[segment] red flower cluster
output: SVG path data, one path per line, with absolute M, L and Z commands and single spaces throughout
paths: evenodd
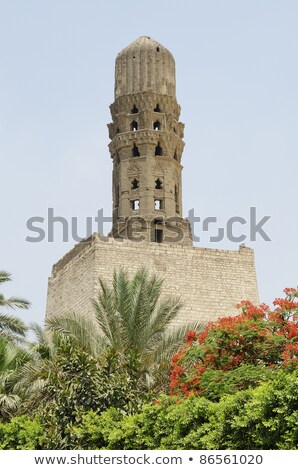
M 282 291 L 286 294 L 287 297 L 294 298 L 298 298 L 298 286 L 294 288 L 286 288 Z
M 191 344 L 197 339 L 198 335 L 196 331 L 189 331 L 186 336 L 186 342 L 187 344 Z
M 211 370 L 228 371 L 236 368 L 243 364 L 248 364 L 254 366 L 262 365 L 266 367 L 277 368 L 289 363 L 298 361 L 298 308 L 298 288 L 288 288 L 284 290 L 286 299 L 276 298 L 273 303 L 276 309 L 272 310 L 265 303 L 255 307 L 250 301 L 242 301 L 237 307 L 241 309 L 241 314 L 233 317 L 224 317 L 215 322 L 209 323 L 203 332 L 199 334 L 191 330 L 187 335 L 185 345 L 172 358 L 172 368 L 170 376 L 170 387 L 173 394 L 181 394 L 185 396 L 202 393 L 204 388 L 202 384 L 203 376 Z

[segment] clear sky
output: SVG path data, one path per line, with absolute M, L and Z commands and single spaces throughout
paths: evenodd
M 111 162 L 107 146 L 109 142 L 106 124 L 110 122 L 109 105 L 113 102 L 114 80 L 114 61 L 118 52 L 142 34 L 151 36 L 170 50 L 176 59 L 177 98 L 182 108 L 181 119 L 185 124 L 185 140 L 183 184 L 184 215 L 193 207 L 197 216 L 216 216 L 223 227 L 231 216 L 248 217 L 250 207 L 257 207 L 257 217 L 272 216 L 264 228 L 273 241 L 267 243 L 258 236 L 256 241 L 246 241 L 246 245 L 254 248 L 260 296 L 261 301 L 269 302 L 281 294 L 284 287 L 298 285 L 297 219 L 298 127 L 298 64 L 297 57 L 298 35 L 298 2 L 294 0 L 195 0 L 175 1 L 25 0 L 1 0 L 0 5 L 0 163 L 1 185 L 0 228 L 0 267 L 12 273 L 14 282 L 1 290 L 7 295 L 19 294 L 33 302 L 30 312 L 21 314 L 28 321 L 44 322 L 47 282 L 52 265 L 74 245 L 74 240 L 64 243 L 57 227 L 54 242 L 29 243 L 24 240 L 30 233 L 26 227 L 26 220 L 34 216 L 47 217 L 47 208 L 54 208 L 54 213 L 67 219 L 78 217 L 83 237 L 85 216 L 94 216 L 101 207 L 106 215 L 111 215 Z M 211 243 L 206 232 L 198 246 L 238 250 L 238 244 L 225 239 L 219 243 Z

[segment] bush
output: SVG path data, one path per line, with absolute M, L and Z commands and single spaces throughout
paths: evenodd
M 298 399 L 297 395 L 298 379 L 298 374 L 296 370 L 291 373 L 279 372 L 274 380 L 263 384 L 254 389 L 244 390 L 229 396 L 225 395 L 218 403 L 214 403 L 202 397 L 193 396 L 187 399 L 178 400 L 173 397 L 162 397 L 160 401 L 152 405 L 145 405 L 141 413 L 122 418 L 121 413 L 111 409 L 99 415 L 93 413 L 85 415 L 80 426 L 75 431 L 81 449 L 161 449 L 182 450 L 201 449 L 205 450 L 222 449 L 233 449 L 237 450 L 250 449 L 298 449 L 298 431 L 297 427 L 298 413 Z
M 186 396 L 193 394 L 216 400 L 223 394 L 230 393 L 256 386 L 274 376 L 276 370 L 290 366 L 296 367 L 298 361 L 298 302 L 293 299 L 298 298 L 298 289 L 285 289 L 286 299 L 277 299 L 273 302 L 275 306 L 274 311 L 270 311 L 268 305 L 255 306 L 248 301 L 241 302 L 242 313 L 238 316 L 222 318 L 215 322 L 210 323 L 201 334 L 191 331 L 187 334 L 186 343 L 172 358 L 171 385 L 172 394 Z
M 131 416 L 125 415 L 119 410 L 111 408 L 101 413 L 91 411 L 81 415 L 80 423 L 72 425 L 71 438 L 64 443 L 57 434 L 54 449 L 94 449 L 139 450 L 156 449 L 187 450 L 196 449 L 207 450 L 222 449 L 241 450 L 246 449 L 273 450 L 282 449 L 291 450 L 298 449 L 298 398 L 297 394 L 298 384 L 298 371 L 287 373 L 281 371 L 276 374 L 276 378 L 253 389 L 244 390 L 231 395 L 224 395 L 218 403 L 212 402 L 203 397 L 192 397 L 180 399 L 164 396 L 154 404 L 143 406 L 142 411 Z M 46 427 L 37 419 L 31 420 L 26 416 L 14 418 L 9 422 L 0 424 L 0 449 L 36 449 L 49 448 L 44 443 L 49 442 L 51 438 Z
M 298 398 L 297 394 L 298 376 L 297 372 L 292 374 L 279 373 L 277 378 L 273 381 L 263 384 L 255 389 L 239 392 L 233 396 L 226 396 L 218 404 L 214 405 L 214 410 L 207 428 L 207 432 L 202 441 L 207 449 L 265 449 L 269 450 L 276 449 L 298 449 L 298 430 L 297 426 L 298 414 Z
M 69 342 L 65 341 L 55 359 L 48 381 L 44 407 L 40 408 L 41 421 L 46 431 L 43 438 L 42 444 L 45 449 L 66 449 L 77 446 L 72 427 L 79 425 L 83 416 L 89 411 L 95 411 L 99 413 L 112 407 L 121 410 L 122 415 L 135 413 L 144 402 L 149 394 L 144 391 L 140 380 L 134 380 L 120 354 L 112 351 L 102 359 L 102 363 L 75 347 Z
M 174 398 L 163 396 L 160 401 L 152 405 L 144 405 L 142 412 L 131 416 L 122 417 L 119 412 L 111 409 L 99 415 L 95 413 L 87 414 L 84 418 L 81 425 L 76 431 L 81 447 L 86 449 L 132 449 L 136 450 L 149 449 L 180 449 L 195 448 L 188 438 L 190 430 L 196 429 L 209 420 L 209 415 L 208 411 L 211 403 L 205 399 L 190 398 L 179 403 Z
M 41 449 L 40 444 L 40 440 L 43 432 L 42 427 L 38 420 L 38 419 L 31 420 L 30 418 L 24 415 L 24 416 L 17 417 L 13 418 L 10 422 L 4 423 L 0 423 L 0 450 L 19 450 L 21 449 L 26 450 Z

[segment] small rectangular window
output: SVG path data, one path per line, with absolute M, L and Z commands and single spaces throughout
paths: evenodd
M 160 199 L 155 199 L 155 210 L 159 210 L 163 209 L 162 205 L 163 201 Z
M 161 229 L 156 228 L 155 231 L 155 236 L 154 241 L 157 243 L 162 243 L 163 239 L 163 230 Z
M 137 200 L 132 200 L 131 202 L 131 206 L 134 211 L 138 211 L 140 207 L 140 202 L 137 198 Z

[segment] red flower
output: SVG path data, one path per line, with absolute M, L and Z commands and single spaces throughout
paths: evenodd
M 284 290 L 287 297 L 284 299 L 278 298 L 274 300 L 275 310 L 270 312 L 269 306 L 265 304 L 255 306 L 249 301 L 242 301 L 238 306 L 243 311 L 238 316 L 224 317 L 214 322 L 209 323 L 203 332 L 198 335 L 194 331 L 190 331 L 187 335 L 185 344 L 172 359 L 171 386 L 172 393 L 187 396 L 198 394 L 204 395 L 204 389 L 201 384 L 203 375 L 208 384 L 208 375 L 204 374 L 206 370 L 220 371 L 224 373 L 245 364 L 262 364 L 266 367 L 279 369 L 283 364 L 291 362 L 298 362 L 298 301 L 294 301 L 298 296 L 298 288 L 288 288 Z M 199 345 L 195 344 L 197 340 Z
M 298 297 L 298 286 L 295 288 L 285 288 L 283 291 L 287 296 L 292 297 Z
M 186 342 L 187 344 L 191 344 L 197 339 L 197 335 L 198 336 L 196 331 L 192 331 L 192 330 L 188 332 L 186 336 Z

